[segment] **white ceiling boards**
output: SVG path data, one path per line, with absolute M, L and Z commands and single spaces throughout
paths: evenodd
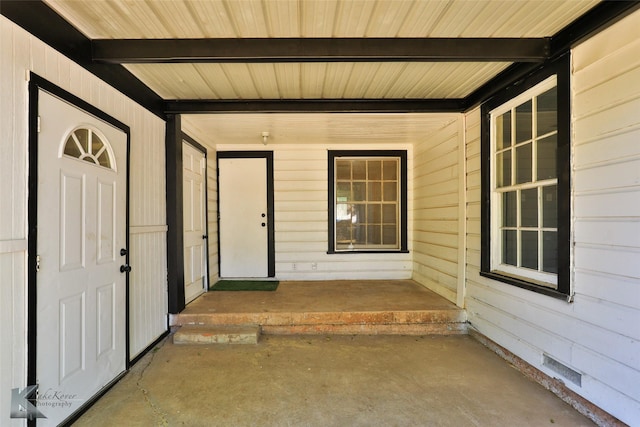
M 410 133 L 402 130 L 408 123 L 427 122 L 420 129 L 439 127 L 451 120 L 449 113 L 463 111 L 469 103 L 462 103 L 502 72 L 519 63 L 540 63 L 550 54 L 550 38 L 594 7 L 599 1 L 530 0 L 189 0 L 107 0 L 101 1 L 45 0 L 47 4 L 90 41 L 93 63 L 122 66 L 169 105 L 165 112 L 188 114 L 182 107 L 187 106 L 196 114 L 184 118 L 192 129 L 200 129 L 203 135 L 226 135 L 227 117 L 214 117 L 221 113 L 252 113 L 252 118 L 234 118 L 239 124 L 269 121 L 270 126 L 278 126 L 286 117 L 289 126 L 303 121 L 305 129 L 287 129 L 292 133 L 315 129 L 319 140 L 330 131 L 323 128 L 329 121 L 323 113 L 376 113 L 360 115 L 356 120 L 361 137 L 374 127 L 377 135 L 391 135 L 400 129 L 399 139 L 405 140 Z M 287 114 L 300 111 L 322 113 L 296 121 Z M 284 110 L 274 109 L 252 101 L 275 101 L 280 105 L 291 104 Z M 275 118 L 257 120 L 254 114 L 266 112 L 288 113 Z M 305 109 L 290 101 L 328 101 Z M 337 120 L 347 128 L 340 133 L 355 134 L 350 119 Z M 354 101 L 388 101 L 384 104 L 349 104 Z M 424 113 L 409 118 L 394 113 Z

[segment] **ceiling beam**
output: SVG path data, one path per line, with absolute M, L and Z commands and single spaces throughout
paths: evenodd
M 320 62 L 442 62 L 446 61 L 465 62 L 542 62 L 549 57 L 550 47 L 548 38 L 248 38 L 244 39 L 106 39 L 92 40 L 92 56 L 94 61 L 101 63 L 188 63 L 201 62 L 220 63 L 241 62 L 245 63 Z
M 447 113 L 462 112 L 465 108 L 466 104 L 463 99 L 303 99 L 259 100 L 184 100 L 166 101 L 164 112 L 168 114 L 205 114 L 228 113 L 321 113 L 325 112 L 346 113 Z
M 152 112 L 162 118 L 162 99 L 154 92 L 121 65 L 93 63 L 91 56 L 91 41 L 71 25 L 42 1 L 38 0 L 6 1 L 0 0 L 0 13 L 13 22 L 77 63 L 88 71 L 114 87 Z

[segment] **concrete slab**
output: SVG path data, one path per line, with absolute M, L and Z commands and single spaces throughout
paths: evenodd
M 183 312 L 170 318 L 171 325 L 240 325 L 255 324 L 260 325 L 264 334 L 403 334 L 410 335 L 437 334 L 466 334 L 466 313 L 454 304 L 411 280 L 380 280 L 376 281 L 329 281 L 307 282 L 282 282 L 276 292 L 213 292 L 203 295 L 187 306 Z
M 126 376 L 77 422 L 77 426 L 149 425 L 170 426 L 422 426 L 593 426 L 592 422 L 536 383 L 530 381 L 495 354 L 467 335 L 446 336 L 264 336 L 256 346 L 175 346 L 169 338 L 139 361 Z
M 260 326 L 205 326 L 187 325 L 181 327 L 173 336 L 173 340 L 174 344 L 257 344 L 259 339 L 260 331 Z

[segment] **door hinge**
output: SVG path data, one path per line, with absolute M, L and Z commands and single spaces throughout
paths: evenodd
M 37 118 L 37 125 L 36 123 L 37 129 L 37 133 L 40 133 L 41 129 L 41 118 L 39 115 Z
M 40 255 L 36 255 L 35 269 L 37 273 L 38 272 L 40 271 L 40 267 L 41 257 Z

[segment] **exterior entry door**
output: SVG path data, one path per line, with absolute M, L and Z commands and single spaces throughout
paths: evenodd
M 38 418 L 38 425 L 58 425 L 75 412 L 126 369 L 126 258 L 126 215 L 127 133 L 60 99 L 40 90 L 38 104 L 40 131 L 38 136 L 37 243 L 37 304 L 36 373 L 38 388 L 37 407 L 46 418 Z
M 189 303 L 199 295 L 204 292 L 208 285 L 207 281 L 206 260 L 207 254 L 206 199 L 206 181 L 205 177 L 206 165 L 206 159 L 205 154 L 188 143 L 183 142 L 183 196 L 184 262 L 185 303 Z
M 220 277 L 225 278 L 264 278 L 273 276 L 275 271 L 272 249 L 272 201 L 270 180 L 268 178 L 271 158 L 259 157 L 255 158 L 245 157 L 223 157 L 226 153 L 218 153 L 219 217 L 220 263 Z

